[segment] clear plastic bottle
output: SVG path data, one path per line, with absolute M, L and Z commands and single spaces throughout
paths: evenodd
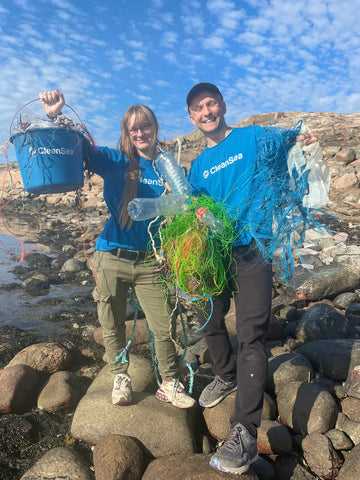
M 186 177 L 178 164 L 173 154 L 169 152 L 160 152 L 155 161 L 155 165 L 158 170 L 164 179 L 168 184 L 173 194 L 190 195 L 191 193 L 191 186 L 188 181 Z
M 209 227 L 209 228 L 214 235 L 217 235 L 222 233 L 224 229 L 224 224 L 222 220 L 215 217 L 213 213 L 205 207 L 199 207 L 196 212 L 196 215 L 200 222 Z
M 129 202 L 127 209 L 130 217 L 131 218 L 136 221 L 146 220 L 158 216 L 166 216 L 184 213 L 187 209 L 190 203 L 190 199 L 189 196 L 181 195 L 170 194 L 154 198 L 136 198 Z

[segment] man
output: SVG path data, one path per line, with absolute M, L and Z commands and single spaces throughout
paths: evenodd
M 260 424 L 267 371 L 267 357 L 264 344 L 271 311 L 272 287 L 272 269 L 270 263 L 264 260 L 254 239 L 270 239 L 272 231 L 268 216 L 264 216 L 264 199 L 262 190 L 257 188 L 254 196 L 254 183 L 259 174 L 257 168 L 257 155 L 260 143 L 266 132 L 260 127 L 230 128 L 225 121 L 226 106 L 221 93 L 217 87 L 210 83 L 199 83 L 190 90 L 186 99 L 191 122 L 206 136 L 207 148 L 193 161 L 188 178 L 196 193 L 205 193 L 220 202 L 224 201 L 229 214 L 237 224 L 237 236 L 233 249 L 233 277 L 229 286 L 222 294 L 213 298 L 213 310 L 210 320 L 203 329 L 212 361 L 215 378 L 202 392 L 198 403 L 204 407 L 213 407 L 236 389 L 235 410 L 230 420 L 231 428 L 228 438 L 213 456 L 209 464 L 222 471 L 239 474 L 246 472 L 258 456 L 257 445 L 257 428 Z M 230 307 L 230 299 L 233 294 L 236 311 L 236 329 L 239 346 L 236 359 L 233 353 L 224 318 Z M 289 135 L 285 142 L 287 150 L 299 139 L 306 145 L 317 141 L 313 134 L 298 135 L 293 130 L 293 136 Z M 200 323 L 204 325 L 211 309 L 209 304 L 206 310 L 198 312 Z

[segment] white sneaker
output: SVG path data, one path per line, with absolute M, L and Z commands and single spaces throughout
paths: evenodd
M 125 374 L 116 374 L 113 385 L 112 396 L 112 404 L 117 405 L 121 405 L 129 403 L 132 401 L 132 393 L 131 380 L 129 375 Z
M 179 381 L 178 379 L 174 379 L 170 381 L 163 381 L 156 393 L 156 397 L 161 401 L 171 403 L 175 406 L 179 408 L 190 408 L 196 405 L 196 400 L 185 393 L 184 387 Z

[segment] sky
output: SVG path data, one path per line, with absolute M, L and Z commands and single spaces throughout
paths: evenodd
M 19 0 L 2 0 L 0 6 L 0 146 L 6 142 L 15 129 L 19 111 L 33 115 L 44 115 L 38 99 L 39 92 L 57 88 L 64 93 L 66 102 L 87 127 L 98 145 L 116 146 L 119 135 L 121 118 L 127 107 L 135 103 L 145 104 L 153 109 L 160 123 L 160 139 L 186 134 L 194 129 L 188 117 L 185 99 L 188 91 L 194 84 L 204 81 L 215 83 L 222 91 L 227 107 L 227 124 L 233 124 L 252 114 L 280 111 L 355 113 L 360 111 L 360 35 L 359 22 L 360 0 L 305 0 L 298 2 L 283 0 Z M 75 115 L 65 107 L 63 112 Z

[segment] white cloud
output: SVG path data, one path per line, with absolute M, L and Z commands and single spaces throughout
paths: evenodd
M 125 68 L 129 65 L 129 62 L 126 57 L 125 52 L 125 51 L 121 49 L 116 49 L 118 50 L 111 50 L 108 54 L 112 63 L 114 70 L 117 71 L 121 70 Z
M 168 61 L 170 63 L 175 65 L 179 65 L 180 64 L 178 56 L 173 52 L 168 52 L 164 54 L 164 59 Z
M 238 55 L 232 58 L 231 61 L 232 62 L 238 66 L 244 66 L 251 65 L 253 58 L 253 56 L 249 54 L 245 55 Z
M 143 103 L 146 104 L 150 103 L 152 100 L 152 98 L 151 97 L 140 94 L 136 95 L 136 98 Z
M 144 42 L 142 41 L 134 40 L 124 39 L 125 43 L 132 48 L 137 49 L 143 49 L 144 47 Z
M 209 0 L 207 3 L 207 8 L 209 12 L 218 17 L 218 21 L 220 22 L 221 26 L 225 28 L 230 31 L 235 30 L 238 25 L 240 20 L 245 17 L 245 13 L 243 9 L 237 10 L 235 3 L 227 0 Z
M 145 84 L 139 84 L 139 88 L 144 91 L 148 91 L 152 89 L 147 85 Z
M 165 31 L 163 35 L 163 36 L 161 44 L 169 48 L 174 48 L 174 47 L 178 40 L 178 34 L 174 32 L 170 31 Z
M 190 35 L 197 35 L 195 36 L 202 35 L 205 31 L 205 26 L 206 24 L 202 16 L 193 12 L 188 15 L 185 15 L 181 16 L 181 20 L 183 24 L 185 33 L 189 34 Z
M 226 43 L 223 37 L 217 36 L 213 35 L 215 36 L 210 36 L 202 39 L 202 45 L 204 49 L 209 50 L 220 50 L 222 51 L 226 49 Z
M 162 14 L 161 13 L 160 17 L 163 22 L 167 24 L 172 24 L 174 21 L 173 14 L 169 12 L 167 12 Z
M 154 85 L 160 88 L 164 88 L 169 86 L 171 84 L 167 81 L 163 80 L 155 80 L 154 83 Z

